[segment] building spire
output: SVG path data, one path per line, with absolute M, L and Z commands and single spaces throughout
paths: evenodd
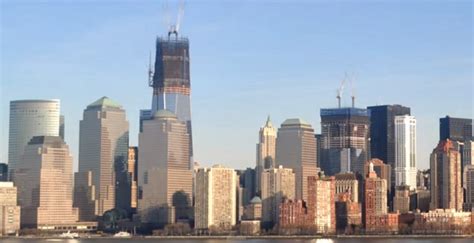
M 267 119 L 265 126 L 268 127 L 272 126 L 271 119 L 270 118 L 270 114 L 269 116 L 268 114 Z

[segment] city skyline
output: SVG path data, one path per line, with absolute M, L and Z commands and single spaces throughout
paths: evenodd
M 317 134 L 321 132 L 318 109 L 337 107 L 336 90 L 345 71 L 355 71 L 356 106 L 362 108 L 379 104 L 399 104 L 410 107 L 417 118 L 418 168 L 428 168 L 429 155 L 438 140 L 439 118 L 446 116 L 472 118 L 472 48 L 469 54 L 471 22 L 463 21 L 473 14 L 456 4 L 426 4 L 432 11 L 416 18 L 422 25 L 435 20 L 439 27 L 426 30 L 418 26 L 394 32 L 410 34 L 415 40 L 398 39 L 399 43 L 390 39 L 392 32 L 383 41 L 377 34 L 384 23 L 396 29 L 395 21 L 384 19 L 378 24 L 356 15 L 344 16 L 351 7 L 359 11 L 368 11 L 351 3 L 349 7 L 324 3 L 292 5 L 287 3 L 239 4 L 226 2 L 222 4 L 187 4 L 182 33 L 190 38 L 191 74 L 193 81 L 193 119 L 194 159 L 206 166 L 219 163 L 235 168 L 253 167 L 255 163 L 255 144 L 258 140 L 258 130 L 266 116 L 270 114 L 277 130 L 286 118 L 299 117 L 309 122 Z M 46 13 L 67 14 L 82 8 L 87 8 L 88 4 L 28 5 L 2 3 L 2 28 L 2 69 L 0 89 L 0 162 L 7 162 L 9 101 L 34 98 L 49 99 L 59 98 L 66 125 L 66 141 L 74 157 L 75 171 L 78 163 L 79 122 L 84 106 L 105 95 L 124 105 L 130 125 L 130 139 L 132 147 L 138 145 L 139 110 L 150 105 L 147 77 L 148 52 L 154 49 L 153 40 L 158 36 L 166 36 L 166 30 L 159 22 L 161 17 L 157 13 L 161 5 L 145 3 L 133 6 L 132 11 L 124 12 L 129 3 L 101 4 L 94 9 L 95 18 L 87 19 L 87 14 L 65 18 L 65 23 L 54 22 L 54 15 L 43 18 Z M 372 14 L 369 18 L 385 14 L 397 18 L 400 12 L 387 10 L 389 5 L 399 10 L 409 6 L 401 4 L 366 4 L 373 10 L 384 6 L 383 11 Z M 447 95 L 445 100 L 438 98 L 445 94 L 445 82 L 456 89 L 457 96 L 465 100 L 466 106 L 460 106 Z M 329 43 L 344 36 L 360 45 L 374 45 L 374 49 L 361 48 L 367 53 L 349 50 L 350 45 L 341 42 Z M 278 39 L 272 21 L 277 21 L 292 38 Z M 243 18 L 265 8 L 253 27 L 248 25 L 249 21 Z M 372 39 L 353 32 L 349 25 L 351 21 L 362 26 L 361 33 L 376 38 Z M 315 38 L 316 46 L 295 46 L 292 41 L 300 42 L 309 38 Z M 291 17 L 285 22 L 278 20 L 277 12 L 285 7 Z M 237 6 L 229 17 L 217 10 Z M 402 22 L 402 26 L 415 18 L 413 9 Z M 343 16 L 341 21 L 329 15 L 339 11 Z M 346 89 L 344 104 L 349 107 L 349 89 Z M 438 22 L 441 17 L 454 18 L 450 23 Z M 379 81 L 388 91 L 373 94 L 380 89 Z M 35 45 L 30 46 L 22 41 L 35 39 Z M 201 15 L 211 10 L 217 11 L 210 17 Z M 334 31 L 317 22 L 332 21 L 328 24 Z M 240 36 L 247 28 L 252 36 Z M 307 51 L 308 58 L 300 57 L 301 51 Z M 305 23 L 304 17 L 312 16 L 310 23 Z M 68 24 L 70 29 L 54 29 Z M 63 44 L 55 46 L 58 42 L 49 39 L 54 37 Z M 237 26 L 237 33 L 228 32 Z M 404 63 L 411 58 L 416 62 Z M 216 36 L 223 37 L 216 43 Z M 440 50 L 448 43 L 447 50 Z M 288 62 L 296 57 L 301 60 Z M 424 4 L 417 3 L 418 10 Z M 46 32 L 37 32 L 38 27 Z M 430 39 L 430 43 L 419 42 Z M 83 63 L 82 57 L 90 61 Z M 316 22 L 316 27 L 308 28 Z M 290 29 L 296 23 L 298 27 Z

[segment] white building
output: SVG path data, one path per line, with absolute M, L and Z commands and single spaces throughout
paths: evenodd
M 405 115 L 401 116 L 396 116 L 395 119 L 395 185 L 398 186 L 402 184 L 410 186 L 410 189 L 416 189 L 416 177 L 417 173 L 416 164 L 416 120 L 414 116 Z
M 234 169 L 225 167 L 218 165 L 216 165 L 211 168 L 199 168 L 196 175 L 196 187 L 195 210 L 195 229 L 208 229 L 212 227 L 215 227 L 222 230 L 230 230 L 236 223 L 236 216 L 237 202 L 236 191 L 237 175 Z
M 8 157 L 9 171 L 14 172 L 29 141 L 35 136 L 59 136 L 60 124 L 60 101 L 56 99 L 50 99 L 46 100 L 18 100 L 10 102 L 9 140 L 9 148 Z

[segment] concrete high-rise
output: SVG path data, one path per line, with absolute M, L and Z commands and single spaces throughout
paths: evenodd
M 406 185 L 412 190 L 416 189 L 416 177 L 417 173 L 416 162 L 416 120 L 413 116 L 406 115 L 402 116 L 396 116 L 395 119 L 395 183 L 396 186 Z
M 369 128 L 370 130 L 369 114 L 366 109 L 356 108 L 346 108 L 320 109 L 321 121 L 322 143 L 322 152 L 320 164 L 323 171 L 328 175 L 333 175 L 339 173 L 351 172 L 356 173 L 363 174 L 363 168 L 364 164 L 369 157 L 368 151 L 369 149 Z
M 191 214 L 193 183 L 193 171 L 190 161 L 190 145 L 189 141 L 190 137 L 187 127 L 186 122 L 180 121 L 173 112 L 166 110 L 160 110 L 154 113 L 153 119 L 144 120 L 142 130 L 139 135 L 139 147 L 138 152 L 139 156 L 138 177 L 139 196 L 138 207 L 138 213 L 142 222 L 147 224 L 158 225 L 173 223 L 178 220 L 182 221 L 190 218 Z
M 199 168 L 196 177 L 196 184 L 195 215 L 195 229 L 204 230 L 208 229 L 212 226 L 222 230 L 230 230 L 236 223 L 237 210 L 236 203 L 237 205 L 236 189 L 237 175 L 234 169 L 217 165 L 210 168 Z
M 313 129 L 310 124 L 301 119 L 295 118 L 297 119 L 288 119 L 283 122 L 278 130 L 276 150 L 276 164 L 283 167 L 292 169 L 295 174 L 295 183 L 296 199 L 300 199 L 305 201 L 308 199 L 307 194 L 308 191 L 307 184 L 309 176 L 316 176 L 319 170 L 316 164 L 316 141 Z
M 20 208 L 17 204 L 17 189 L 12 182 L 0 182 L 0 236 L 8 235 L 17 233 L 20 229 Z
M 430 158 L 430 169 L 431 191 L 431 200 L 430 209 L 449 209 L 462 210 L 463 198 L 461 179 L 461 159 L 459 151 L 454 146 L 452 140 L 446 139 L 448 140 L 441 140 L 438 145 L 433 151 Z
M 387 208 L 387 180 L 379 178 L 374 170 L 373 162 L 369 162 L 369 170 L 365 182 L 365 188 L 364 193 L 365 195 L 364 200 L 363 213 L 362 213 L 364 221 L 366 228 L 371 228 L 376 221 L 375 218 L 377 217 L 386 215 L 388 211 Z
M 154 114 L 160 110 L 167 110 L 172 112 L 176 115 L 178 120 L 185 122 L 189 136 L 190 158 L 193 154 L 192 137 L 191 114 L 191 96 L 190 65 L 189 40 L 185 37 L 179 37 L 177 31 L 170 31 L 167 37 L 162 38 L 158 37 L 156 40 L 156 47 L 154 68 L 149 70 L 149 86 L 153 88 L 152 103 L 150 110 L 141 110 L 140 118 L 141 122 L 140 126 L 142 129 L 143 120 L 152 119 Z M 190 167 L 193 167 L 193 161 L 190 159 Z
M 295 183 L 295 174 L 291 168 L 283 168 L 281 165 L 277 168 L 272 168 L 264 170 L 262 174 L 262 221 L 265 227 L 271 227 L 273 224 L 278 222 L 279 216 L 279 207 L 280 203 L 282 203 L 284 199 L 295 199 Z
M 28 143 L 34 136 L 58 136 L 60 129 L 60 101 L 56 99 L 49 99 L 47 100 L 18 100 L 10 102 L 9 140 L 8 162 L 10 174 L 15 170 Z
M 381 105 L 379 106 L 371 106 L 367 108 L 370 113 L 370 154 L 371 158 L 376 158 L 391 166 L 391 168 L 395 168 L 395 116 L 410 115 L 411 111 L 410 108 L 400 105 Z M 388 181 L 389 185 L 389 190 L 395 186 L 395 174 L 393 170 L 390 181 Z
M 467 165 L 464 170 L 464 177 L 465 197 L 464 210 L 467 211 L 474 211 L 474 165 Z
M 129 130 L 129 124 L 126 118 L 125 110 L 116 102 L 106 97 L 102 97 L 88 106 L 84 111 L 83 118 L 80 122 L 79 153 L 79 168 L 75 178 L 75 206 L 80 209 L 80 220 L 93 220 L 98 216 L 102 216 L 106 211 L 114 208 L 129 209 L 129 198 L 121 198 L 117 195 L 116 190 L 121 188 L 123 183 L 122 177 L 126 170 L 128 156 Z
M 58 136 L 35 136 L 30 140 L 20 161 L 16 166 L 14 173 L 14 182 L 18 189 L 18 201 L 21 208 L 21 223 L 22 227 L 34 227 L 40 229 L 52 229 L 70 225 L 76 223 L 78 219 L 78 209 L 73 207 L 73 159 L 69 151 L 69 146 Z
M 261 182 L 261 173 L 264 171 L 262 170 L 271 168 L 275 166 L 276 146 L 276 137 L 277 135 L 276 130 L 270 120 L 269 115 L 264 126 L 260 128 L 259 135 L 259 143 L 257 144 L 256 153 L 256 192 L 261 192 L 260 186 Z
M 135 211 L 137 207 L 138 203 L 138 186 L 137 182 L 138 164 L 138 147 L 132 146 L 128 148 L 128 164 L 127 162 L 128 167 L 127 171 L 128 171 L 130 179 L 130 206 L 133 212 L 134 211 Z
M 318 178 L 314 176 L 308 177 L 308 199 L 307 203 L 308 213 L 308 218 L 311 224 L 315 225 L 317 233 L 330 234 L 335 233 L 336 229 L 336 222 L 335 199 L 335 177 L 330 177 Z
M 440 119 L 440 140 L 444 140 L 449 139 L 453 141 L 460 141 L 471 140 L 473 136 L 472 132 L 473 130 L 472 123 L 472 119 L 460 118 L 456 118 L 448 116 Z
M 370 159 L 365 165 L 364 170 L 364 174 L 368 176 L 370 169 L 370 164 L 372 164 L 373 169 L 377 176 L 387 181 L 387 189 L 389 193 L 391 189 L 389 186 L 391 181 L 391 174 L 392 169 L 390 165 L 385 163 L 379 159 Z

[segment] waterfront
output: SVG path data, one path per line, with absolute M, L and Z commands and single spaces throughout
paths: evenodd
M 364 237 L 362 238 L 346 238 L 324 239 L 325 238 L 317 239 L 300 239 L 296 238 L 286 239 L 240 239 L 236 238 L 222 239 L 174 239 L 152 238 L 115 239 L 111 238 L 80 239 L 39 239 L 17 238 L 0 239 L 0 242 L 5 243 L 36 243 L 57 242 L 80 243 L 111 243 L 137 241 L 149 243 L 159 242 L 162 243 L 189 243 L 193 242 L 204 243 L 221 243 L 225 242 L 238 243 L 242 242 L 255 243 L 289 243 L 293 242 L 302 243 L 373 243 L 381 242 L 388 243 L 414 242 L 425 243 L 441 243 L 449 241 L 451 243 L 471 243 L 473 239 L 471 238 L 451 238 L 447 237 L 435 238 L 420 238 L 416 237 L 396 238 L 382 237 L 378 238 L 368 237 L 369 238 Z

